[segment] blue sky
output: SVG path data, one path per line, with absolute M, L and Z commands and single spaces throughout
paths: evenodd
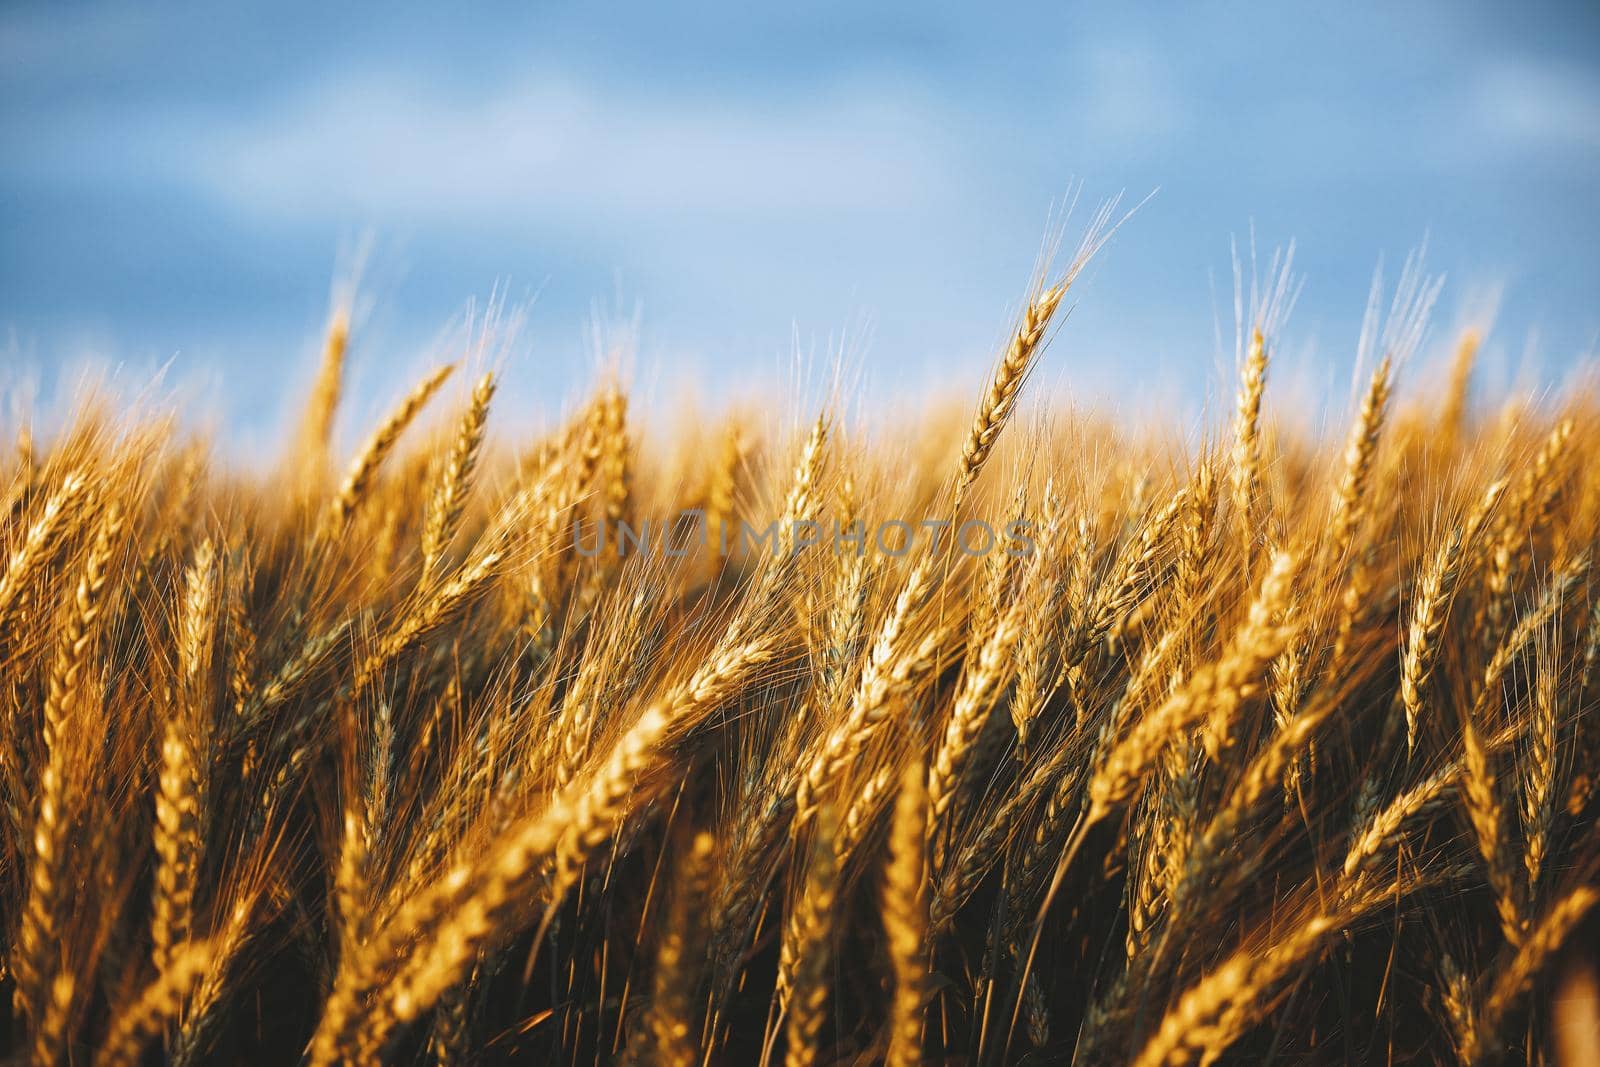
M 1361 312 L 1380 257 L 1391 273 L 1426 238 L 1428 269 L 1448 277 L 1436 337 L 1498 288 L 1495 348 L 1512 367 L 1531 349 L 1551 376 L 1595 349 L 1600 269 L 1600 10 L 1590 4 L 1350 3 L 1287 11 L 1273 4 L 759 5 L 722 3 L 507 4 L 458 13 L 455 5 L 297 5 L 9 4 L 0 21 L 0 386 L 98 358 L 131 382 L 164 364 L 247 428 L 272 428 L 309 379 L 333 280 L 367 246 L 355 364 L 357 406 L 388 402 L 476 303 L 498 292 L 524 323 L 506 366 L 514 402 L 548 410 L 590 376 L 595 320 L 637 322 L 636 373 L 645 396 L 664 403 L 700 381 L 743 389 L 790 380 L 795 354 L 847 350 L 866 391 L 977 386 L 1023 290 L 1051 219 L 1070 188 L 1082 187 L 1078 222 L 1105 196 L 1136 202 L 1158 188 L 1091 269 L 1042 374 L 1046 385 L 1141 407 L 1220 376 L 1216 318 L 1231 339 L 1231 241 L 1268 250 L 1294 239 L 1305 288 L 1288 330 L 1296 373 L 1345 397 Z

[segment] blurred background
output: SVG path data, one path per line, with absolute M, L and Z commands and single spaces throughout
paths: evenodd
M 1074 189 L 1082 192 L 1064 231 L 1069 247 L 1102 199 L 1143 204 L 1094 264 L 1041 371 L 1042 387 L 1140 412 L 1222 389 L 1233 346 L 1233 261 L 1294 242 L 1302 292 L 1284 359 L 1306 395 L 1347 399 L 1360 319 L 1379 262 L 1392 282 L 1407 254 L 1426 243 L 1428 270 L 1448 276 L 1433 337 L 1443 347 L 1457 325 L 1499 303 L 1490 348 L 1500 375 L 1560 376 L 1593 351 L 1600 323 L 1600 6 L 1587 4 L 1355 3 L 1287 11 L 1268 3 L 1185 5 L 767 5 L 721 2 L 694 4 L 317 5 L 5 4 L 0 20 L 0 385 L 54 395 L 87 359 L 138 385 L 155 370 L 223 410 L 231 432 L 267 443 L 310 380 L 333 289 L 358 271 L 361 299 L 352 356 L 356 415 L 386 407 L 427 359 L 460 352 L 464 320 L 496 301 L 520 328 L 504 356 L 512 409 L 548 415 L 590 378 L 600 352 L 627 347 L 644 406 L 670 404 L 690 388 L 713 395 L 777 389 L 842 351 L 860 397 L 948 387 L 974 394 Z

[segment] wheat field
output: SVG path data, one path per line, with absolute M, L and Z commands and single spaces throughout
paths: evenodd
M 651 432 L 616 376 L 541 433 L 495 411 L 496 372 L 468 354 L 418 383 L 349 458 L 333 455 L 349 323 L 336 313 L 300 427 L 270 468 L 243 472 L 150 404 L 86 403 L 48 435 L 13 425 L 17 447 L 0 469 L 0 896 L 4 910 L 4 1040 L 17 1063 L 231 1063 L 856 1064 L 1581 1063 L 1595 1051 L 1594 914 L 1599 913 L 1600 603 L 1592 566 L 1600 532 L 1600 400 L 1591 380 L 1493 398 L 1474 394 L 1475 334 L 1436 375 L 1419 354 L 1436 288 L 1411 275 L 1372 315 L 1344 425 L 1318 435 L 1268 387 L 1292 289 L 1279 275 L 1241 303 L 1236 401 L 1197 429 L 1114 420 L 1024 398 L 1097 236 L 1061 268 L 1040 273 L 975 405 L 897 422 L 845 419 L 842 400 L 778 418 L 747 410 Z

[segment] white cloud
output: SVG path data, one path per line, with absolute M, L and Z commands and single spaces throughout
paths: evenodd
M 640 218 L 664 214 L 771 215 L 776 213 L 917 211 L 947 199 L 950 169 L 938 124 L 926 107 L 883 86 L 818 99 L 781 103 L 595 92 L 569 81 L 552 79 L 516 85 L 486 97 L 451 96 L 386 78 L 338 81 L 278 105 L 259 120 L 202 133 L 189 161 L 203 185 L 247 212 L 307 217 L 505 218 L 608 214 Z
M 1513 141 L 1559 147 L 1600 148 L 1600 81 L 1587 71 L 1529 62 L 1500 62 L 1486 69 L 1478 84 L 1477 99 L 1479 119 L 1490 134 Z

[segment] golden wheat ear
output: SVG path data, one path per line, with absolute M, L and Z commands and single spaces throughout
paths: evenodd
M 210 540 L 201 543 L 187 572 L 180 619 L 179 682 L 162 724 L 154 844 L 158 859 L 151 924 L 152 956 L 158 975 L 167 976 L 174 966 L 177 947 L 189 940 L 205 835 L 203 822 L 210 776 L 208 738 L 211 722 L 208 687 L 217 616 L 217 571 L 214 545 Z
M 7 963 L 14 978 L 13 1006 L 32 1025 L 34 1057 L 44 1063 L 55 1059 L 66 1041 L 66 1014 L 75 990 L 75 975 L 57 970 L 70 902 L 64 897 L 70 875 L 68 850 L 79 807 L 88 799 L 81 794 L 96 754 L 85 744 L 86 714 L 92 710 L 99 671 L 88 661 L 107 594 L 114 554 L 119 550 L 126 519 L 120 505 L 113 501 L 101 519 L 71 601 L 67 604 L 45 696 L 41 720 L 42 764 L 38 766 L 27 851 L 21 857 L 26 873 L 17 928 Z M 20 589 L 64 518 L 83 498 L 83 483 L 73 474 L 49 500 L 10 559 L 6 577 Z
M 406 396 L 396 408 L 373 432 L 353 459 L 345 478 L 329 507 L 324 528 L 327 533 L 335 535 L 344 529 L 352 515 L 368 496 L 374 476 L 397 442 L 400 436 L 454 370 L 454 364 L 447 364 L 431 372 Z
M 1252 330 L 1250 346 L 1242 367 L 1236 399 L 1233 448 L 1230 469 L 1230 484 L 1234 511 L 1247 566 L 1254 555 L 1257 530 L 1254 522 L 1261 481 L 1260 415 L 1268 368 L 1268 349 L 1262 330 L 1258 327 Z
M 1462 437 L 1470 407 L 1472 379 L 1483 337 L 1476 328 L 1467 328 L 1461 335 L 1457 343 L 1450 371 L 1445 399 L 1441 407 L 1438 420 L 1439 430 L 1443 444 L 1447 447 L 1455 445 Z
M 1340 481 L 1334 493 L 1329 557 L 1335 564 L 1343 565 L 1352 554 L 1356 535 L 1363 523 L 1370 505 L 1368 494 L 1373 464 L 1387 411 L 1391 386 L 1391 359 L 1386 355 L 1374 371 L 1362 400 L 1359 415 L 1349 434 Z
M 58 487 L 47 500 L 36 519 L 29 525 L 25 534 L 7 559 L 4 572 L 0 574 L 0 630 L 4 630 L 12 620 L 20 595 L 27 589 L 47 562 L 49 553 L 58 545 L 63 532 L 79 517 L 78 512 L 89 496 L 92 484 L 83 473 L 73 472 L 65 476 Z
M 648 1049 L 649 1061 L 667 1067 L 692 1067 L 700 1062 L 700 1027 L 696 1020 L 695 1000 L 708 930 L 703 912 L 715 874 L 712 866 L 717 846 L 712 833 L 696 833 L 685 851 L 655 959 L 651 999 L 635 1042 L 630 1042 L 630 1052 L 639 1044 Z
M 210 947 L 204 943 L 185 943 L 174 950 L 160 973 L 148 983 L 135 999 L 116 1013 L 101 1049 L 94 1061 L 97 1067 L 132 1067 L 140 1061 L 144 1050 L 180 1011 L 185 999 L 209 966 L 211 957 Z
M 1013 414 L 1018 393 L 1031 372 L 1046 341 L 1050 324 L 1077 278 L 1119 225 L 1111 222 L 1116 202 L 1101 206 L 1062 275 L 1052 283 L 1040 284 L 1031 292 L 1020 319 L 983 392 L 961 449 L 952 487 L 952 513 L 959 513 L 968 491 L 985 467 L 1000 435 Z
M 422 573 L 418 584 L 425 587 L 454 535 L 460 521 L 484 439 L 489 407 L 497 384 L 492 373 L 485 373 L 474 388 L 470 404 L 459 425 L 448 458 L 432 493 L 421 539 Z
M 1509 1016 L 1517 1007 L 1538 975 L 1565 945 L 1600 900 L 1600 891 L 1592 886 L 1579 886 L 1562 897 L 1533 925 L 1507 966 L 1500 970 L 1489 989 L 1480 1015 L 1486 1044 L 1497 1044 L 1509 1036 L 1503 1032 Z
M 327 475 L 332 446 L 334 424 L 343 389 L 345 359 L 350 333 L 350 308 L 342 302 L 333 311 L 326 331 L 319 369 L 310 393 L 295 442 L 295 458 L 301 493 L 309 497 L 322 490 Z
M 930 936 L 926 867 L 926 842 L 929 826 L 925 770 L 918 761 L 911 761 L 904 772 L 895 804 L 881 898 L 881 908 L 894 982 L 888 1027 L 889 1045 L 884 1061 L 890 1067 L 911 1067 L 922 1062 L 922 1038 L 927 982 L 927 954 Z
M 781 1010 L 785 1016 L 785 1067 L 814 1067 L 822 1055 L 821 1038 L 828 1019 L 829 977 L 832 968 L 835 910 L 839 892 L 839 868 L 834 840 L 836 824 L 830 808 L 824 808 L 814 822 L 815 832 L 804 878 L 790 918 L 778 987 L 784 991 Z
M 1066 294 L 1068 283 L 1063 281 L 1043 289 L 1031 298 L 1004 354 L 997 365 L 981 398 L 971 426 L 961 448 L 954 489 L 957 500 L 962 499 L 985 465 L 1001 432 L 1010 418 L 1019 392 L 1033 365 L 1051 320 Z

